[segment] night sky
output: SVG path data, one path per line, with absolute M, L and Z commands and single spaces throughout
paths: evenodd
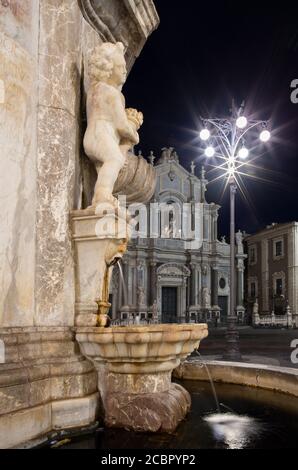
M 158 157 L 162 147 L 175 146 L 182 165 L 188 168 L 193 159 L 197 165 L 197 175 L 202 164 L 209 170 L 202 143 L 197 137 L 200 129 L 200 116 L 221 117 L 228 115 L 233 97 L 240 106 L 242 100 L 246 100 L 246 116 L 258 119 L 270 119 L 273 137 L 266 149 L 261 146 L 251 152 L 252 158 L 258 157 L 253 163 L 259 167 L 247 171 L 259 179 L 245 178 L 248 199 L 246 200 L 238 193 L 236 209 L 237 227 L 252 233 L 270 223 L 298 220 L 298 105 L 290 101 L 292 79 L 298 79 L 298 11 L 293 2 L 253 2 L 181 0 L 154 0 L 161 21 L 160 26 L 149 38 L 140 56 L 137 60 L 128 78 L 124 91 L 128 106 L 140 109 L 144 114 L 144 123 L 140 133 L 141 142 L 138 148 L 146 157 L 151 149 Z M 221 204 L 219 227 L 220 234 L 228 233 L 229 214 L 228 193 L 222 194 L 222 183 L 216 181 L 208 186 L 207 201 Z M 207 178 L 214 179 L 214 173 L 207 172 Z

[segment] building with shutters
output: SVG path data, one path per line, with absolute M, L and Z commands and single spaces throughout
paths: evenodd
M 298 222 L 291 222 L 280 224 L 273 223 L 262 230 L 245 238 L 246 249 L 248 254 L 247 271 L 245 294 L 248 315 L 254 325 L 261 326 L 298 327 Z

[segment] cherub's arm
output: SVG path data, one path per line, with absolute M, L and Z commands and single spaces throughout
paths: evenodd
M 115 120 L 114 124 L 120 136 L 123 140 L 127 139 L 136 145 L 139 141 L 137 132 L 133 129 L 127 117 L 124 104 L 123 103 L 123 99 L 121 94 L 118 90 L 114 95 L 113 106 L 113 113 Z

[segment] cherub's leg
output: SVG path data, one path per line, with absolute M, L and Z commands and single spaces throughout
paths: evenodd
M 94 197 L 93 195 L 92 206 L 99 202 L 109 201 L 110 202 L 115 202 L 112 194 L 113 192 L 114 185 L 118 176 L 119 172 L 124 164 L 125 160 L 124 156 L 120 153 L 118 148 L 117 156 L 116 154 L 109 160 L 101 164 L 96 165 L 98 176 L 94 191 Z

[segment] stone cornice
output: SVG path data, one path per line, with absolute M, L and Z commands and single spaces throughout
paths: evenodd
M 140 53 L 148 37 L 159 26 L 159 18 L 153 2 L 153 0 L 110 0 L 106 1 L 92 0 L 79 0 L 82 12 L 86 20 L 98 33 L 103 42 L 112 42 L 121 41 L 127 49 L 126 51 L 127 67 L 130 70 L 136 58 Z
M 116 42 L 116 39 L 112 32 L 109 28 L 100 18 L 93 7 L 92 0 L 79 0 L 79 4 L 80 4 L 83 15 L 87 22 L 96 30 L 100 37 L 103 41 L 107 41 Z
M 138 29 L 145 39 L 156 29 L 159 24 L 159 17 L 156 10 L 153 0 L 123 0 L 126 7 L 132 17 L 135 17 L 137 24 Z
M 250 245 L 259 241 L 272 239 L 289 233 L 294 230 L 295 230 L 298 225 L 298 223 L 296 222 L 291 222 L 289 223 L 281 224 L 277 224 L 274 226 L 267 228 L 264 229 L 256 233 L 251 235 L 247 235 L 244 239 L 244 241 L 248 243 Z

